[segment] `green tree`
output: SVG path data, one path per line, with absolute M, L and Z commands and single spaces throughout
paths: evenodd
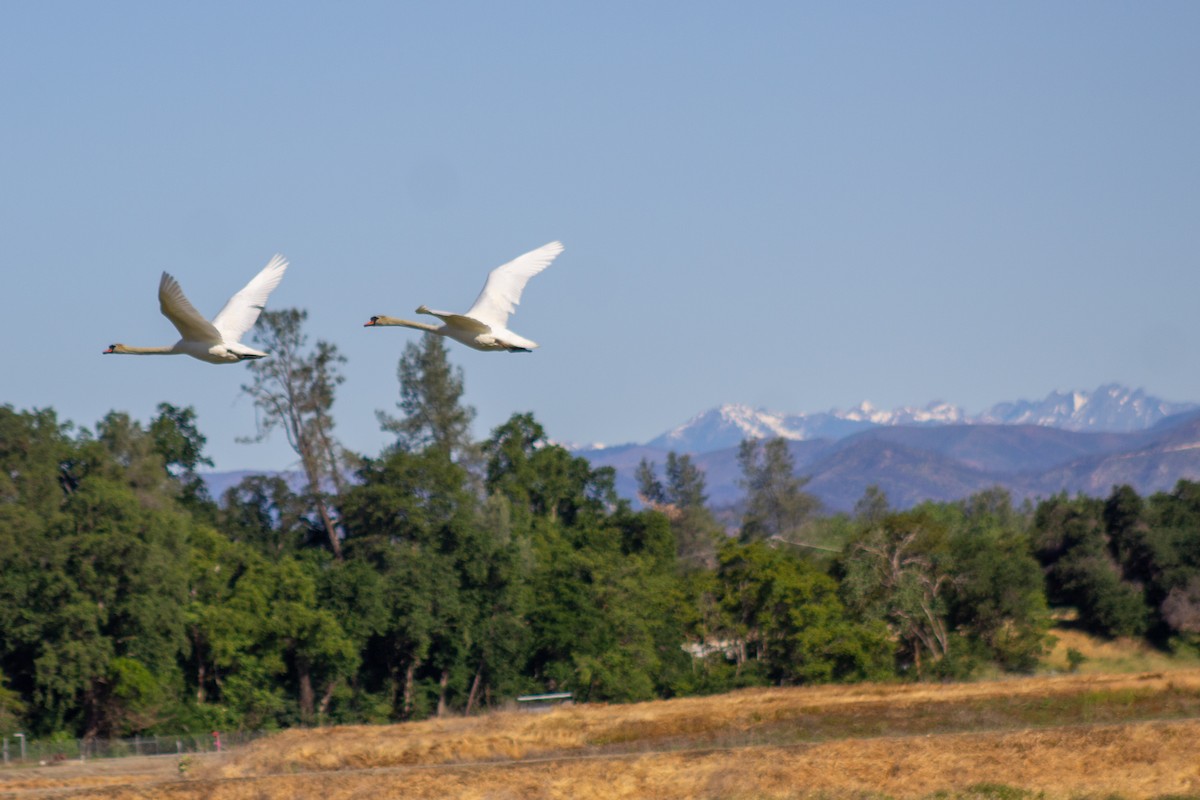
M 657 465 L 644 457 L 640 460 L 635 472 L 635 479 L 638 485 L 638 493 L 642 502 L 652 506 L 659 506 L 667 504 L 668 500 L 666 488 L 657 475 Z
M 747 492 L 742 520 L 741 539 L 745 542 L 792 536 L 819 507 L 817 499 L 802 490 L 809 480 L 794 475 L 794 461 L 783 438 L 768 440 L 764 446 L 758 439 L 744 439 L 739 449 L 738 460 L 743 476 L 740 483 Z
M 293 492 L 285 479 L 279 475 L 249 475 L 224 493 L 217 519 L 218 528 L 232 540 L 245 543 L 270 556 L 292 554 L 309 547 L 320 546 L 326 539 L 327 533 L 321 520 L 309 520 L 310 505 L 304 497 Z
M 1188 644 L 1194 648 L 1200 645 L 1200 538 L 1194 534 L 1200 526 L 1200 483 L 1181 479 L 1170 493 L 1157 493 L 1149 499 L 1134 535 L 1124 549 L 1128 554 L 1123 562 L 1127 573 L 1143 582 L 1145 598 L 1153 613 L 1154 628 L 1151 632 L 1157 640 L 1167 645 Z
M 295 687 L 295 694 L 300 722 L 310 724 L 328 713 L 329 705 L 337 688 L 354 674 L 359 664 L 359 654 L 336 615 L 324 605 L 319 593 L 319 568 L 309 559 L 284 559 L 271 567 L 275 574 L 275 591 L 270 600 L 267 635 L 282 651 Z
M 314 722 L 326 714 L 338 688 L 348 685 L 359 664 L 359 652 L 342 619 L 322 596 L 321 581 L 326 572 L 315 558 L 285 555 L 269 560 L 245 544 L 230 541 L 216 533 L 202 531 L 194 538 L 185 611 L 189 653 L 187 660 L 194 692 L 193 718 L 198 722 L 254 728 Z
M 23 702 L 19 693 L 9 688 L 6 676 L 0 671 L 0 731 L 12 731 L 19 730 L 24 727 L 23 720 L 26 709 L 25 703 Z
M 1046 570 L 1048 599 L 1053 603 L 1076 607 L 1080 621 L 1086 630 L 1104 636 L 1138 636 L 1146 631 L 1149 614 L 1139 587 L 1123 580 L 1121 566 L 1113 555 L 1104 517 L 1105 501 L 1080 496 L 1073 499 L 1060 495 L 1039 503 L 1034 519 L 1033 538 L 1036 556 Z
M 178 658 L 184 645 L 181 606 L 186 539 L 192 521 L 172 504 L 178 487 L 168 478 L 147 434 L 125 415 L 111 414 L 100 424 L 98 440 L 84 433 L 74 442 L 50 413 L 17 414 L 0 410 L 0 456 L 8 479 L 0 507 L 0 558 L 6 566 L 0 573 L 0 667 L 25 705 L 33 731 L 40 733 L 69 730 L 86 737 L 148 730 L 167 717 L 179 687 Z
M 168 470 L 179 480 L 181 488 L 181 504 L 208 521 L 212 521 L 215 510 L 204 482 L 197 472 L 201 466 L 213 467 L 213 461 L 203 454 L 206 440 L 197 427 L 195 410 L 191 406 L 180 408 L 164 402 L 157 406 L 158 414 L 151 422 L 149 430 L 155 449 L 162 457 Z
M 541 689 L 573 691 L 578 699 L 594 701 L 641 701 L 670 690 L 674 677 L 683 670 L 686 659 L 680 647 L 683 629 L 676 611 L 679 601 L 670 531 L 662 515 L 621 513 L 610 519 L 585 517 L 568 526 L 544 516 L 534 523 L 532 597 L 528 620 L 533 640 L 528 672 Z
M 688 454 L 678 455 L 672 451 L 667 454 L 664 484 L 657 476 L 657 465 L 642 458 L 636 474 L 642 499 L 649 507 L 666 515 L 675 538 L 679 563 L 684 569 L 714 568 L 716 564 L 716 550 L 724 531 L 707 506 L 706 480 L 704 474 L 692 461 Z
M 0 565 L 0 673 L 5 674 L 17 699 L 5 704 L 16 709 L 18 703 L 26 707 L 31 728 L 39 733 L 55 725 L 44 720 L 44 704 L 39 702 L 36 663 L 44 648 L 47 618 L 56 610 L 48 587 L 68 581 L 50 566 L 61 557 L 49 540 L 47 529 L 58 528 L 65 501 L 79 487 L 80 479 L 73 467 L 74 448 L 69 436 L 69 426 L 60 423 L 51 409 L 18 412 L 6 405 L 0 407 Z
M 185 645 L 182 614 L 187 536 L 193 526 L 173 510 L 161 511 L 143 504 L 131 490 L 102 478 L 88 477 L 65 505 L 70 524 L 49 534 L 66 554 L 58 568 L 67 581 L 56 588 L 64 598 L 63 615 L 51 615 L 51 624 L 59 635 L 47 636 L 38 667 L 55 664 L 54 677 L 46 683 L 47 694 L 62 704 L 77 702 L 82 705 L 83 735 L 125 735 L 151 729 L 170 712 L 167 706 L 177 691 L 178 659 Z M 90 635 L 75 640 L 65 627 L 84 623 Z M 90 639 L 92 653 L 82 654 Z M 70 675 L 74 685 L 62 681 Z
M 760 542 L 745 544 L 728 542 L 720 549 L 717 576 L 719 596 L 729 627 L 716 635 L 732 648 L 738 672 L 748 668 L 772 683 L 798 683 L 881 679 L 891 674 L 892 649 L 884 626 L 878 622 L 856 623 L 849 617 L 837 593 L 837 583 L 803 559 Z
M 96 438 L 108 452 L 103 456 L 95 449 L 90 451 L 92 461 L 85 466 L 89 471 L 106 473 L 110 477 L 125 482 L 147 502 L 166 502 L 177 490 L 177 483 L 168 471 L 163 455 L 157 450 L 155 439 L 125 412 L 108 412 L 96 427 Z M 90 452 L 85 450 L 80 455 Z
M 947 591 L 954 576 L 947 527 L 926 509 L 887 515 L 880 524 L 868 526 L 848 546 L 840 566 L 843 576 L 842 593 L 850 609 L 864 619 L 885 621 L 900 644 L 900 658 L 915 667 L 918 677 L 925 677 L 929 668 L 938 665 L 951 651 L 951 631 L 947 616 Z
M 687 454 L 677 456 L 673 451 L 668 453 L 665 467 L 671 502 L 677 506 L 686 508 L 703 507 L 707 502 L 706 483 L 704 475 Z
M 486 491 L 506 498 L 511 504 L 516 524 L 527 528 L 531 515 L 544 515 L 572 526 L 581 515 L 603 515 L 606 508 L 616 504 L 614 469 L 607 467 L 593 469 L 586 459 L 571 456 L 564 448 L 549 443 L 544 430 L 531 414 L 516 414 L 495 430 L 483 447 L 486 464 Z
M 889 502 L 885 492 L 875 483 L 867 486 L 862 497 L 856 503 L 854 509 L 854 518 L 862 526 L 880 525 L 890 511 Z
M 587 461 L 547 442 L 543 428 L 529 414 L 518 414 L 496 429 L 483 447 L 487 460 L 487 489 L 494 502 L 505 504 L 514 538 L 528 541 L 532 559 L 528 624 L 531 642 L 526 673 L 536 688 L 573 691 L 579 699 L 604 700 L 646 699 L 668 689 L 687 660 L 679 647 L 682 637 L 673 537 L 665 516 L 653 512 L 633 513 L 615 498 L 612 469 L 593 469 Z
M 455 460 L 464 459 L 469 464 L 475 460 L 476 450 L 470 438 L 470 427 L 475 415 L 474 408 L 462 404 L 464 381 L 462 370 L 451 367 L 443 340 L 437 336 L 424 336 L 416 343 L 408 343 L 398 365 L 397 374 L 400 385 L 400 399 L 397 405 L 403 416 L 396 418 L 382 411 L 376 412 L 382 428 L 397 435 L 397 446 L 408 451 L 417 451 L 432 447 L 442 449 Z
M 466 694 L 464 685 L 450 685 L 455 678 L 465 685 L 467 672 L 478 671 L 480 654 L 475 646 L 488 599 L 481 587 L 487 584 L 497 542 L 482 527 L 466 470 L 441 449 L 432 446 L 418 453 L 395 449 L 380 460 L 367 459 L 359 473 L 359 482 L 344 495 L 341 509 L 353 558 L 372 564 L 383 583 L 383 591 L 390 604 L 374 648 L 380 659 L 370 665 L 376 683 L 388 684 L 396 716 L 408 718 L 425 714 L 417 683 L 427 676 L 433 680 L 437 711 L 447 712 L 452 693 Z
M 950 548 L 954 573 L 948 592 L 949 621 L 956 634 L 966 638 L 985 658 L 1007 670 L 1027 672 L 1035 668 L 1048 647 L 1047 632 L 1051 624 L 1040 565 L 1033 556 L 1031 543 L 1024 522 L 1012 508 L 1011 497 L 1005 489 L 991 489 L 973 496 L 961 505 L 962 515 L 954 514 L 950 540 Z

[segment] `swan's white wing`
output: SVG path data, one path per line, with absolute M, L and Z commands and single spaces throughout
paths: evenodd
M 431 310 L 423 307 L 417 312 L 431 315 L 440 318 L 446 325 L 466 331 L 472 334 L 488 333 L 491 329 L 488 325 L 474 318 L 445 311 Z
M 187 299 L 177 281 L 169 273 L 163 272 L 160 282 L 159 291 L 160 310 L 175 326 L 183 339 L 198 342 L 217 342 L 221 340 L 221 335 L 215 326 L 201 315 Z
M 506 328 L 509 315 L 513 313 L 528 280 L 547 267 L 564 248 L 560 242 L 555 241 L 527 253 L 493 270 L 489 275 L 482 291 L 471 308 L 465 314 L 493 328 Z
M 264 307 L 269 295 L 279 284 L 289 263 L 282 255 L 277 254 L 270 261 L 247 285 L 227 301 L 225 305 L 213 320 L 213 325 L 227 343 L 239 342 L 244 334 L 253 326 Z

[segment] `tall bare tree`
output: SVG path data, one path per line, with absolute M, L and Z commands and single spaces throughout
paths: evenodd
M 885 621 L 899 642 L 905 655 L 911 658 L 919 677 L 925 677 L 926 661 L 934 665 L 949 654 L 951 641 L 947 617 L 946 594 L 953 579 L 952 559 L 944 526 L 921 511 L 889 514 L 867 527 L 847 547 L 842 566 L 844 573 L 842 591 L 849 607 L 858 613 Z
M 271 353 L 271 358 L 253 361 L 249 366 L 254 380 L 241 389 L 255 401 L 257 433 L 250 441 L 263 441 L 275 428 L 282 428 L 290 445 L 299 457 L 306 479 L 308 492 L 327 535 L 331 550 L 338 559 L 342 558 L 339 534 L 328 500 L 327 485 L 340 495 L 343 490 L 344 453 L 333 434 L 334 421 L 331 414 L 336 388 L 344 379 L 338 368 L 347 360 L 338 353 L 336 346 L 319 339 L 310 351 L 302 328 L 308 312 L 296 309 L 263 312 L 255 329 L 254 342 Z

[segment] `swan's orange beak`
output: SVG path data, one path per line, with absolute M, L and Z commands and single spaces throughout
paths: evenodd
M 364 324 L 364 327 L 376 326 L 378 317 L 372 317 L 368 322 Z
M 110 345 L 106 350 L 102 351 L 102 354 L 113 354 L 115 351 L 115 345 Z

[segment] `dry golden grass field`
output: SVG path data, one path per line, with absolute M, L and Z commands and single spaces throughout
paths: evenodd
M 162 798 L 166 800 L 220 800 L 440 798 L 605 800 L 620 798 L 956 798 L 1015 800 L 1022 798 L 1200 798 L 1200 667 L 1155 672 L 1064 675 L 954 684 L 834 686 L 747 690 L 726 695 L 618 706 L 575 705 L 544 712 L 511 711 L 390 726 L 353 726 L 287 731 L 218 757 L 195 759 L 183 776 L 174 757 L 0 771 L 0 798 Z

